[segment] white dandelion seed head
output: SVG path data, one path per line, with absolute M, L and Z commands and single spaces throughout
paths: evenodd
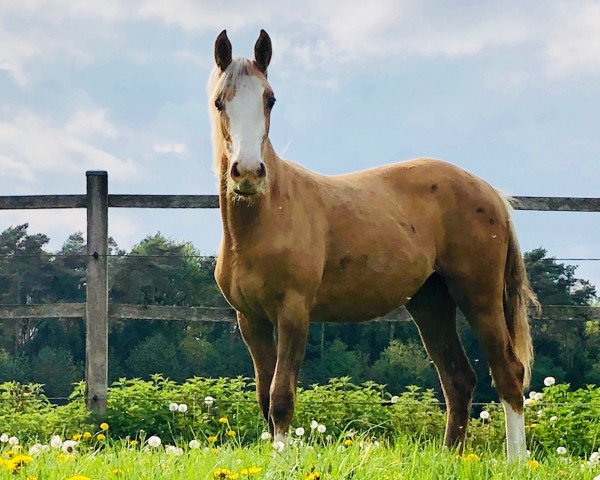
M 36 443 L 30 447 L 29 451 L 29 455 L 31 456 L 35 456 L 43 452 L 44 451 L 43 447 L 45 447 L 43 445 L 39 443 Z
M 1 435 L 0 436 L 0 442 L 5 443 L 7 443 L 9 439 L 9 438 L 8 434 L 4 433 Z
M 41 448 L 42 453 L 46 453 L 50 450 L 50 446 L 45 444 L 43 444 L 42 443 Z
M 170 412 L 176 412 L 178 409 L 179 405 L 177 403 L 171 402 L 168 407 Z
M 310 424 L 310 428 L 313 430 L 317 428 L 319 424 L 318 423 L 316 420 L 312 420 Z
M 183 403 L 179 405 L 177 409 L 179 413 L 186 413 L 188 411 L 188 407 L 187 404 Z
M 204 399 L 204 403 L 209 406 L 213 405 L 214 401 L 214 398 L 211 396 L 206 396 Z
M 160 438 L 160 437 L 154 435 L 148 438 L 147 443 L 150 447 L 154 448 L 158 448 L 160 446 L 162 442 Z
M 168 445 L 165 447 L 165 451 L 168 455 L 179 456 L 183 454 L 183 449 L 180 448 L 172 445 Z
M 536 394 L 538 393 L 534 391 L 530 391 L 532 392 L 529 392 L 529 398 L 534 399 Z
M 197 440 L 194 439 L 190 441 L 189 444 L 188 443 L 190 449 L 199 449 L 201 446 L 200 442 Z
M 59 448 L 62 446 L 62 442 L 61 437 L 57 435 L 53 435 L 50 440 L 50 446 L 53 448 Z
M 544 395 L 544 394 L 540 392 L 536 392 L 534 396 L 533 395 L 533 399 L 537 401 L 541 401 L 543 399 Z
M 372 443 L 373 447 L 377 448 L 380 447 L 380 442 L 376 441 L 375 441 Z
M 324 433 L 326 430 L 326 426 L 322 424 L 319 424 L 317 427 L 317 431 L 320 433 Z
M 266 441 L 271 439 L 271 435 L 270 433 L 265 431 L 266 432 L 262 432 L 260 438 L 262 439 L 260 440 Z
M 62 443 L 62 450 L 67 453 L 74 453 L 78 442 L 73 440 L 67 440 Z
M 295 434 L 300 437 L 302 437 L 305 433 L 305 429 L 303 427 L 299 427 L 295 429 Z
M 595 465 L 600 463 L 600 453 L 596 451 L 592 453 L 589 458 L 589 462 L 591 465 Z
M 532 398 L 528 398 L 523 402 L 526 406 L 534 404 L 537 402 Z
M 558 419 L 558 417 L 556 416 L 551 416 L 549 420 L 552 422 L 556 422 Z
M 593 480 L 600 480 L 600 475 L 598 475 L 594 477 Z
M 537 417 L 542 417 L 544 415 L 544 411 L 542 410 L 538 410 L 536 413 Z
M 11 436 L 8 440 L 9 445 L 16 446 L 14 445 L 19 445 L 19 439 L 15 436 Z
M 284 442 L 280 441 L 276 441 L 272 443 L 274 450 L 278 452 L 282 452 L 284 450 L 285 446 Z
M 479 415 L 482 420 L 488 420 L 490 417 L 490 413 L 488 411 L 484 410 L 480 412 L 480 415 Z
M 553 386 L 556 382 L 555 378 L 550 376 L 549 376 L 544 379 L 544 385 L 547 387 Z
M 563 446 L 559 446 L 556 450 L 557 454 L 561 455 L 565 455 L 567 453 L 567 449 Z
M 400 399 L 399 396 L 395 395 L 391 397 L 391 402 L 395 404 L 396 403 L 398 403 Z

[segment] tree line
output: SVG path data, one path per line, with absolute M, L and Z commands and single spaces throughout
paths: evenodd
M 251 361 L 235 324 L 215 323 L 116 320 L 109 324 L 109 380 L 125 377 L 147 378 L 156 372 L 178 381 L 194 376 L 249 376 L 253 374 Z M 435 371 L 421 344 L 416 327 L 411 323 L 371 323 L 359 324 L 311 324 L 305 360 L 300 376 L 302 384 L 324 383 L 331 377 L 350 376 L 355 383 L 371 380 L 384 384 L 395 394 L 410 384 L 440 390 Z M 111 302 L 151 305 L 204 306 L 227 306 L 213 279 L 215 258 L 202 256 L 191 243 L 168 239 L 158 233 L 142 240 L 126 252 L 111 239 L 109 249 L 109 286 Z M 58 252 L 47 252 L 47 235 L 29 233 L 27 224 L 7 228 L 0 235 L 0 304 L 30 304 L 85 301 L 86 246 L 82 233 L 71 234 Z M 81 319 L 25 319 L 21 320 L 0 320 L 0 381 L 41 382 L 50 398 L 69 396 L 73 383 L 82 379 L 85 360 L 85 326 Z M 531 321 L 536 356 L 532 386 L 539 388 L 544 377 L 551 375 L 576 387 L 600 382 L 600 321 Z M 531 285 L 544 305 L 587 305 L 597 302 L 596 290 L 590 282 L 576 277 L 576 267 L 557 262 L 541 247 L 524 254 Z M 478 377 L 476 401 L 487 401 L 495 398 L 486 361 L 466 322 L 460 321 L 458 329 Z

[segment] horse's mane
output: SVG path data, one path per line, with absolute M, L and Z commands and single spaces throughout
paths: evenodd
M 221 71 L 219 67 L 215 66 L 212 71 L 207 84 L 208 104 L 208 108 L 212 129 L 213 157 L 213 168 L 217 176 L 220 172 L 220 166 L 221 160 L 225 152 L 225 146 L 220 126 L 219 114 L 214 105 L 216 98 L 230 98 L 234 95 L 241 78 L 252 74 L 253 70 L 256 68 L 250 60 L 242 57 L 235 57 L 225 71 Z

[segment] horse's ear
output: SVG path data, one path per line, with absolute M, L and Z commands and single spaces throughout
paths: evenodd
M 258 69 L 262 72 L 266 74 L 266 71 L 271 59 L 272 53 L 272 47 L 271 40 L 267 32 L 261 29 L 259 37 L 255 44 L 254 51 L 254 62 Z
M 215 60 L 218 67 L 223 71 L 228 67 L 232 60 L 232 46 L 230 41 L 227 36 L 226 30 L 223 30 L 216 39 L 215 44 Z

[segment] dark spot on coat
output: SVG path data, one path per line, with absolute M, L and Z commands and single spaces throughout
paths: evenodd
M 494 225 L 495 224 L 495 220 L 493 218 L 489 218 L 489 223 L 490 225 Z
M 476 211 L 478 213 L 485 213 L 485 209 L 482 207 L 478 207 Z
M 415 226 L 411 224 L 412 225 L 410 225 L 413 232 L 413 233 L 417 233 L 416 232 Z
M 345 269 L 352 260 L 351 257 L 347 256 L 345 256 L 340 259 L 339 264 L 341 270 Z
M 431 192 L 434 192 L 438 190 L 438 185 L 436 184 L 432 184 L 430 188 Z
M 285 297 L 285 293 L 283 292 L 277 292 L 274 296 L 275 300 L 279 301 L 279 302 L 283 301 Z

